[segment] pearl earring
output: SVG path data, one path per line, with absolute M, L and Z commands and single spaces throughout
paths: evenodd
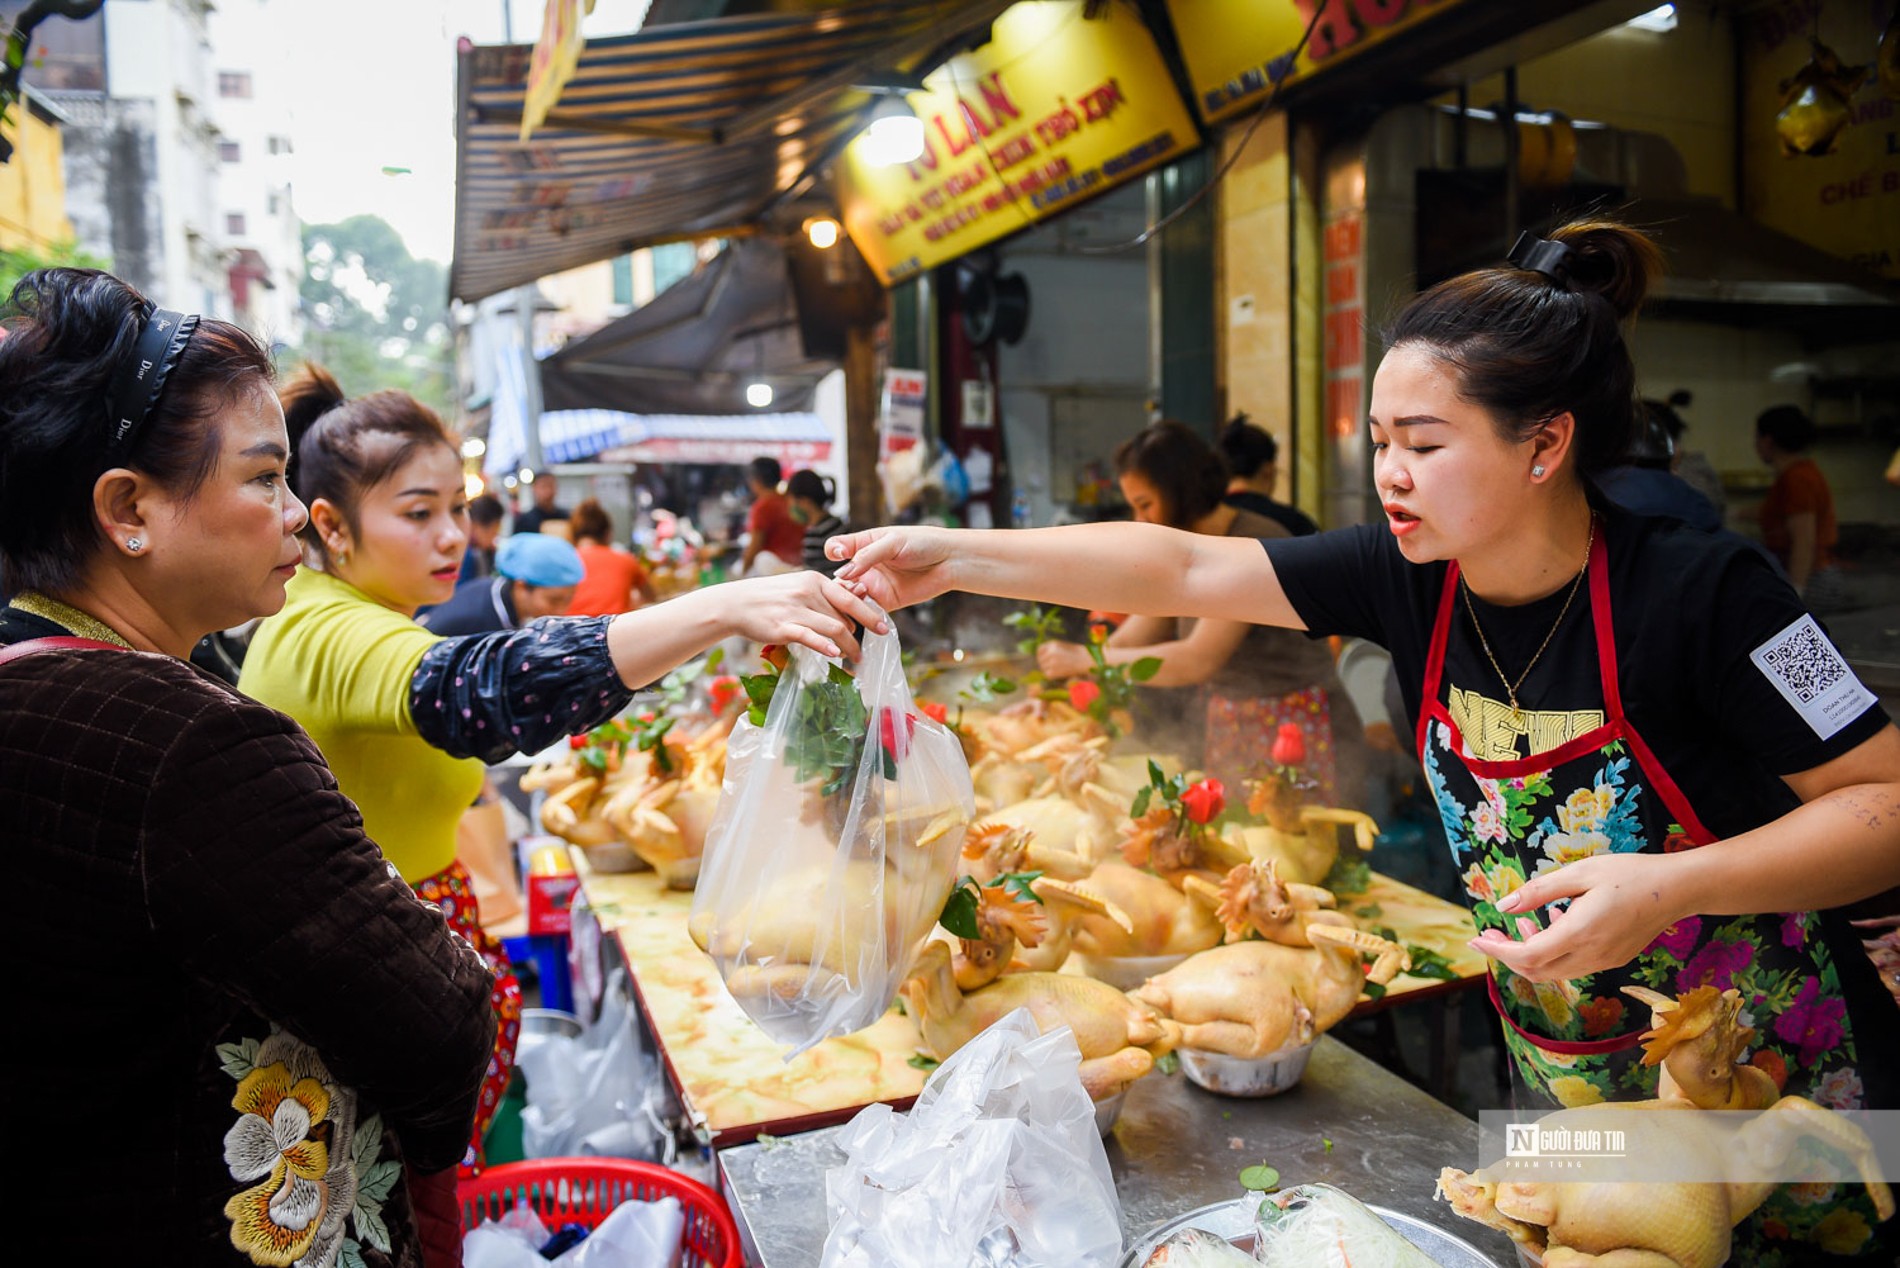
M 143 546 L 142 538 L 134 537 L 127 540 L 125 544 L 127 550 L 133 553 L 137 553 L 142 550 Z
M 1542 465 L 1534 465 L 1531 469 L 1531 473 L 1534 478 L 1541 478 L 1545 473 L 1545 467 Z

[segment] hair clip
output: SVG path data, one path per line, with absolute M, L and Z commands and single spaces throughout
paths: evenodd
M 1527 231 L 1522 232 L 1506 256 L 1507 262 L 1519 268 L 1538 272 L 1559 286 L 1567 286 L 1573 252 L 1570 247 L 1563 243 L 1539 238 Z

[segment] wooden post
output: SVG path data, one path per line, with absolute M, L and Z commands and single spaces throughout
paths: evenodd
M 878 454 L 878 411 L 879 393 L 876 325 L 855 322 L 847 328 L 844 362 L 845 386 L 846 455 L 850 521 L 855 525 L 867 527 L 887 523 L 888 515 L 876 469 Z

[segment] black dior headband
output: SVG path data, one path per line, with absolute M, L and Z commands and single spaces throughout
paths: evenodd
M 130 354 L 114 374 L 107 396 L 108 453 L 115 461 L 130 453 L 138 433 L 156 405 L 166 383 L 182 356 L 200 321 L 199 315 L 185 315 L 169 310 L 155 309 L 143 324 Z
M 1564 243 L 1542 239 L 1528 232 L 1522 232 L 1506 256 L 1507 262 L 1519 268 L 1538 272 L 1559 287 L 1568 287 L 1572 249 Z

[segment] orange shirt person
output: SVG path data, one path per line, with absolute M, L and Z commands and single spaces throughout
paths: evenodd
M 590 498 L 576 506 L 568 521 L 585 573 L 566 612 L 571 616 L 608 616 L 632 611 L 654 601 L 656 597 L 643 564 L 635 555 L 612 546 L 613 521 L 597 500 Z
M 1780 405 L 1763 412 L 1756 421 L 1757 454 L 1777 473 L 1759 511 L 1763 544 L 1782 564 L 1796 590 L 1805 593 L 1816 575 L 1831 568 L 1833 551 L 1839 536 L 1830 485 L 1819 467 L 1805 452 L 1815 434 L 1814 424 L 1797 406 Z

